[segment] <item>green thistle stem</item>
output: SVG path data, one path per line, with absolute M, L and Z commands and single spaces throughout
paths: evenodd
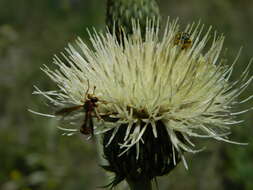
M 151 180 L 150 180 L 146 178 L 142 178 L 144 179 L 132 180 L 128 179 L 126 180 L 129 185 L 131 190 L 152 190 L 152 187 Z

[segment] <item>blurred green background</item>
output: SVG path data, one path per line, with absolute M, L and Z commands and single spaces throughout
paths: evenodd
M 41 97 L 32 95 L 33 85 L 39 86 L 41 89 L 48 90 L 56 88 L 41 71 L 40 68 L 44 63 L 53 69 L 52 56 L 63 51 L 67 44 L 73 42 L 78 35 L 86 41 L 88 40 L 86 28 L 94 28 L 98 30 L 104 30 L 105 10 L 105 0 L 0 0 L 0 114 L 0 190 L 93 190 L 107 183 L 102 169 L 98 166 L 99 160 L 96 153 L 96 145 L 91 141 L 85 141 L 82 136 L 63 137 L 56 127 L 57 123 L 53 120 L 34 115 L 28 112 L 28 108 L 42 112 L 50 113 L 49 109 L 45 106 Z M 195 155 L 187 155 L 190 171 L 185 170 L 181 163 L 170 175 L 159 178 L 160 190 L 167 190 L 248 190 L 253 190 L 253 111 L 241 116 L 246 122 L 233 128 L 232 139 L 251 143 L 247 146 L 240 146 L 206 140 L 198 140 L 201 146 L 207 146 L 207 150 Z M 180 17 L 180 23 L 183 27 L 188 23 L 201 20 L 207 26 L 211 25 L 220 33 L 225 34 L 226 38 L 225 47 L 227 47 L 226 56 L 230 65 L 242 45 L 244 48 L 232 77 L 233 81 L 238 77 L 253 55 L 253 0 L 215 0 L 211 1 L 203 0 L 158 0 L 164 20 L 168 15 L 172 18 Z M 253 84 L 239 97 L 243 99 L 253 93 Z M 253 105 L 253 100 L 237 109 L 245 109 Z M 253 67 L 249 75 L 253 75 Z

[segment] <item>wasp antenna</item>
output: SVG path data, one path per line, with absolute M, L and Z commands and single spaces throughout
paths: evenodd
M 97 86 L 94 86 L 93 91 L 93 95 L 94 95 L 96 87 Z
M 87 96 L 90 86 L 89 80 L 87 78 L 87 82 L 88 86 L 86 91 L 85 96 Z

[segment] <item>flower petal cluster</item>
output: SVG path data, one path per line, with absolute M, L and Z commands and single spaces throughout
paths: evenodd
M 162 123 L 165 127 L 171 142 L 173 151 L 178 153 L 184 162 L 183 152 L 189 152 L 196 153 L 192 137 L 212 138 L 221 141 L 236 143 L 229 140 L 230 127 L 239 123 L 236 119 L 236 115 L 249 111 L 250 109 L 238 112 L 232 112 L 232 108 L 237 104 L 249 101 L 252 96 L 238 103 L 236 98 L 246 89 L 253 79 L 249 74 L 250 63 L 237 81 L 231 83 L 230 78 L 236 61 L 228 67 L 224 60 L 219 58 L 224 40 L 224 36 L 211 35 L 211 27 L 207 32 L 203 32 L 204 28 L 201 24 L 194 24 L 187 26 L 184 30 L 180 30 L 177 21 L 168 22 L 160 38 L 161 31 L 158 26 L 152 22 L 148 23 L 143 37 L 137 23 L 133 25 L 133 32 L 131 36 L 124 35 L 121 42 L 117 41 L 115 35 L 108 33 L 96 33 L 90 37 L 92 48 L 88 47 L 79 37 L 75 46 L 69 45 L 62 59 L 55 57 L 53 62 L 58 66 L 58 70 L 52 70 L 46 66 L 42 69 L 58 86 L 60 90 L 43 92 L 37 89 L 37 93 L 43 95 L 59 109 L 76 105 L 83 105 L 87 99 L 87 94 L 91 94 L 98 98 L 96 112 L 100 117 L 93 116 L 95 127 L 95 134 L 100 134 L 113 129 L 112 137 L 107 141 L 110 145 L 121 125 L 127 127 L 123 143 L 119 145 L 123 154 L 131 148 L 136 147 L 137 152 L 136 159 L 138 159 L 138 148 L 140 143 L 145 143 L 142 138 L 147 128 L 152 128 L 153 137 L 157 139 L 157 122 Z M 183 49 L 179 43 L 175 43 L 175 36 L 182 31 L 190 36 L 191 44 Z M 85 112 L 78 111 L 65 118 L 73 121 L 83 119 Z M 79 131 L 76 129 L 65 129 L 70 132 Z M 80 124 L 74 127 L 79 128 Z

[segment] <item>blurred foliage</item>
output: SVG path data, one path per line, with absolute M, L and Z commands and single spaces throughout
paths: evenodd
M 0 190 L 68 190 L 95 189 L 99 186 L 107 183 L 102 170 L 98 165 L 99 161 L 96 155 L 96 146 L 94 142 L 85 140 L 82 136 L 65 137 L 60 135 L 62 133 L 56 128 L 57 123 L 52 120 L 34 115 L 28 112 L 28 108 L 42 112 L 51 113 L 43 103 L 43 99 L 32 95 L 33 84 L 45 90 L 53 89 L 54 86 L 40 69 L 44 63 L 53 68 L 52 55 L 61 53 L 69 42 L 73 43 L 77 35 L 88 41 L 86 28 L 104 30 L 105 10 L 105 0 L 99 0 L 17 0 L 0 0 L 0 7 L 0 114 Z M 240 119 L 247 121 L 239 126 L 234 128 L 232 138 L 240 141 L 249 142 L 248 146 L 239 146 L 205 140 L 200 140 L 200 145 L 207 146 L 207 150 L 196 155 L 187 155 L 190 171 L 185 170 L 181 164 L 169 175 L 159 179 L 160 189 L 175 189 L 179 190 L 188 189 L 220 190 L 224 189 L 237 190 L 253 190 L 253 128 L 252 111 L 241 116 Z M 172 18 L 179 17 L 182 25 L 199 20 L 207 25 L 212 25 L 220 33 L 225 34 L 226 40 L 225 45 L 228 49 L 226 55 L 229 64 L 231 64 L 241 46 L 245 46 L 232 77 L 234 81 L 240 74 L 252 56 L 253 42 L 253 14 L 252 10 L 253 1 L 245 0 L 238 1 L 234 0 L 216 0 L 212 1 L 202 0 L 158 0 L 164 19 L 168 16 Z M 253 93 L 253 84 L 241 95 L 242 99 Z M 252 100 L 243 106 L 239 109 L 245 109 L 253 105 Z M 252 67 L 249 75 L 253 74 Z

